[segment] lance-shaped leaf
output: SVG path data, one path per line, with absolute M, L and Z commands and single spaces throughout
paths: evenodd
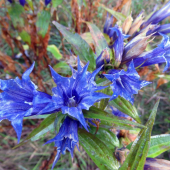
M 97 26 L 89 22 L 85 22 L 88 26 L 90 30 L 90 32 L 94 41 L 95 44 L 96 54 L 98 57 L 104 49 L 107 48 L 109 49 L 108 45 L 104 36 L 102 32 L 101 32 Z
M 160 135 L 152 136 L 151 139 L 151 144 L 148 152 L 147 157 L 154 158 L 161 154 L 162 153 L 168 150 L 170 150 L 170 134 L 162 134 L 164 135 Z
M 38 17 L 36 22 L 36 26 L 37 26 L 39 30 L 38 33 L 44 37 L 48 30 L 49 25 L 50 21 L 50 11 L 49 10 L 47 11 L 48 10 L 44 10 L 38 13 Z
M 23 6 L 20 5 L 16 3 L 14 3 L 9 9 L 8 7 L 8 11 L 12 22 L 14 26 L 14 27 L 19 26 L 24 26 L 24 20 L 21 16 L 21 15 L 24 11 L 24 10 Z
M 31 38 L 29 34 L 25 31 L 24 30 L 19 34 L 21 38 L 24 42 L 25 42 L 29 44 L 31 44 Z
M 133 106 L 130 102 L 119 96 L 120 97 L 118 97 L 115 99 L 109 102 L 109 105 L 112 105 L 116 107 L 117 109 L 133 118 L 135 120 L 139 123 L 141 123 L 141 121 L 139 117 L 138 113 L 134 105 Z
M 102 110 L 92 106 L 87 112 L 87 110 L 83 110 L 84 116 L 86 118 L 100 119 L 101 120 L 101 124 L 105 124 L 109 126 L 113 126 L 113 124 L 118 126 L 122 128 L 128 129 L 132 129 L 135 128 L 129 125 L 133 125 L 138 127 L 145 128 L 145 126 L 135 122 L 123 119 L 124 118 L 120 118 Z
M 56 118 L 56 115 L 59 113 L 54 113 L 52 114 L 42 121 L 40 125 L 31 132 L 26 138 L 27 139 L 25 139 L 20 143 L 13 148 L 14 149 L 25 144 L 32 138 L 41 132 L 52 124 L 53 124 Z M 51 128 L 47 129 L 50 130 L 51 130 Z
M 90 133 L 95 134 L 96 137 L 102 141 L 102 142 L 107 144 L 107 147 L 113 151 L 114 151 L 115 147 L 119 147 L 119 141 L 116 135 L 117 134 L 115 134 L 109 130 L 105 128 L 100 127 L 98 130 L 96 128 L 98 127 L 90 127 L 89 130 L 90 128 Z
M 95 55 L 93 51 L 88 44 L 79 34 L 75 33 L 73 33 L 70 31 L 65 27 L 56 22 L 53 22 L 53 23 L 57 28 L 63 35 L 66 40 L 73 46 L 73 49 L 76 55 L 78 55 L 82 61 L 83 62 L 88 63 L 86 62 L 90 61 L 89 68 L 90 71 L 94 70 L 96 65 L 95 62 Z
M 117 12 L 104 6 L 105 5 L 100 4 L 100 6 L 112 15 L 119 21 L 120 19 L 123 23 L 125 21 L 126 17 L 126 16 L 119 12 Z
M 94 44 L 95 44 L 91 34 L 90 32 L 86 32 L 82 34 L 81 35 L 81 36 L 89 45 L 92 49 L 94 48 Z
M 144 166 L 147 155 L 149 149 L 150 143 L 150 138 L 152 130 L 152 129 L 155 119 L 156 114 L 159 101 L 157 101 L 146 124 L 147 128 L 141 130 L 138 136 L 132 145 L 130 152 L 122 166 L 118 169 L 121 170 L 142 170 Z
M 63 2 L 63 0 L 52 0 L 52 4 L 53 8 L 55 8 Z
M 91 134 L 84 130 L 80 129 L 79 128 L 78 133 L 80 145 L 82 145 L 84 149 L 97 166 L 101 169 L 99 170 L 117 170 L 119 166 L 119 162 L 117 160 L 114 156 L 111 150 L 98 138 L 96 136 Z

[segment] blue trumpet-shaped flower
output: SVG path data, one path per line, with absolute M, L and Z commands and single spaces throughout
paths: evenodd
M 145 86 L 149 84 L 150 84 L 150 82 L 139 80 L 140 77 L 134 67 L 133 61 L 132 60 L 126 72 L 123 70 L 110 70 L 109 74 L 107 74 L 103 75 L 113 83 L 110 85 L 113 91 L 113 96 L 109 99 L 112 100 L 118 97 L 119 95 L 129 101 L 133 104 L 134 100 L 133 94 L 137 94 L 140 89 Z
M 112 37 L 114 42 L 113 41 L 113 45 L 108 46 L 112 49 L 113 47 L 115 54 L 115 65 L 117 68 L 120 64 L 122 60 L 123 51 L 124 47 L 124 36 L 121 29 L 116 26 L 111 28 L 110 27 L 111 32 L 110 30 L 109 37 Z
M 110 35 L 110 30 L 111 32 L 110 28 L 113 27 L 113 17 L 112 15 L 109 19 L 108 12 L 107 14 L 106 21 L 103 29 L 103 33 L 108 34 L 106 35 Z
M 25 5 L 26 1 L 27 0 L 19 0 L 20 3 L 23 7 Z
M 151 17 L 145 22 L 141 25 L 141 28 L 144 28 L 150 24 L 156 24 L 161 21 L 165 19 L 166 17 L 170 16 L 170 3 L 169 1 L 166 5 L 159 10 L 153 13 Z
M 8 119 L 11 123 L 17 133 L 18 141 L 19 142 L 21 136 L 22 128 L 22 122 L 24 117 L 35 115 L 39 113 L 46 105 L 47 103 L 51 101 L 51 96 L 46 94 L 42 92 L 37 91 L 36 88 L 37 88 L 31 80 L 30 81 L 29 75 L 32 71 L 34 67 L 34 63 L 23 75 L 21 81 L 18 77 L 14 79 L 6 80 L 0 80 L 0 89 L 4 92 L 0 93 L 0 121 L 4 119 Z M 45 102 L 37 105 L 34 105 L 34 97 L 37 95 L 47 100 Z
M 148 31 L 147 34 L 148 35 L 153 34 L 153 36 L 160 36 L 162 34 L 166 34 L 170 33 L 170 24 L 165 24 L 163 25 L 156 25 L 154 29 Z
M 106 87 L 104 87 L 96 86 L 94 79 L 97 73 L 100 71 L 101 67 L 97 69 L 92 73 L 87 72 L 87 70 L 89 63 L 83 68 L 81 67 L 79 61 L 78 64 L 78 71 L 73 70 L 72 68 L 73 73 L 72 77 L 68 78 L 64 77 L 61 76 L 57 73 L 50 67 L 52 76 L 57 86 L 52 89 L 53 94 L 52 98 L 54 102 L 48 103 L 50 104 L 39 113 L 43 114 L 57 109 L 61 110 L 63 114 L 66 114 L 78 120 L 83 126 L 88 131 L 87 127 L 84 116 L 83 117 L 82 109 L 88 110 L 93 104 L 101 99 L 111 97 L 101 93 L 94 92 L 102 89 Z M 43 101 L 39 98 L 37 98 L 37 104 L 42 102 L 40 101 Z
M 161 43 L 161 44 L 158 45 L 158 47 L 150 51 L 146 52 L 143 53 L 136 58 L 134 59 L 134 63 L 135 67 L 139 67 L 140 65 L 140 67 L 147 66 L 160 63 L 164 63 L 165 61 L 166 65 L 163 71 L 165 71 L 169 68 L 170 64 L 170 44 L 169 37 L 166 35 L 160 33 L 160 35 L 164 36 L 163 37 L 163 39 Z
M 54 160 L 52 168 L 53 169 L 59 158 L 61 153 L 64 155 L 67 149 L 71 154 L 72 158 L 73 156 L 74 147 L 77 146 L 78 149 L 78 132 L 79 122 L 73 119 L 68 116 L 67 116 L 62 125 L 60 128 L 59 133 L 52 139 L 45 143 L 46 144 L 54 142 L 55 143 L 55 147 L 57 147 L 57 154 Z
M 12 0 L 8 0 L 8 2 L 12 3 Z
M 45 0 L 45 5 L 47 6 L 51 1 L 52 0 Z

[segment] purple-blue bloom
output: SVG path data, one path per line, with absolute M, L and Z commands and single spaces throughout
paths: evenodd
M 45 5 L 47 6 L 51 1 L 52 0 L 45 0 Z
M 134 63 L 135 67 L 140 67 L 138 66 L 142 67 L 151 65 L 160 63 L 164 63 L 165 61 L 166 65 L 163 71 L 163 72 L 167 70 L 169 68 L 170 64 L 170 44 L 169 37 L 166 35 L 160 33 L 160 35 L 164 36 L 163 37 L 163 39 L 161 43 L 161 44 L 158 45 L 158 47 L 150 51 L 146 52 L 143 53 L 136 58 L 134 59 Z
M 148 40 L 151 36 L 152 35 L 146 36 L 142 34 L 146 34 L 144 33 L 142 33 L 140 34 L 135 37 L 125 45 L 122 58 L 122 63 L 126 63 L 131 61 L 133 59 L 139 56 L 146 48 L 148 43 L 149 43 Z
M 112 37 L 114 41 L 112 45 L 108 46 L 112 49 L 112 48 L 114 49 L 115 57 L 115 65 L 117 68 L 120 64 L 122 60 L 122 58 L 124 47 L 124 36 L 122 32 L 121 28 L 120 28 L 117 26 L 110 28 L 111 32 L 110 30 L 109 37 Z
M 72 68 L 73 73 L 72 77 L 66 78 L 68 77 L 63 77 L 61 76 L 57 73 L 50 67 L 52 76 L 57 86 L 52 89 L 53 94 L 52 98 L 53 102 L 49 103 L 46 108 L 45 108 L 39 113 L 43 114 L 47 112 L 50 112 L 57 109 L 61 110 L 63 114 L 66 114 L 73 118 L 78 120 L 84 128 L 88 131 L 87 125 L 85 121 L 85 119 L 83 115 L 82 109 L 88 110 L 94 103 L 104 98 L 108 98 L 111 97 L 102 93 L 96 92 L 94 92 L 105 88 L 107 86 L 97 86 L 94 80 L 96 74 L 100 71 L 101 67 L 97 69 L 92 73 L 87 72 L 87 69 L 89 64 L 88 62 L 84 68 L 81 67 L 79 61 L 78 63 L 78 71 L 73 70 Z M 37 96 L 37 104 L 42 102 L 42 99 Z
M 105 64 L 105 62 L 108 63 L 110 62 L 110 55 L 108 50 L 106 47 L 106 50 L 105 48 L 97 58 L 96 61 L 96 68 L 98 68 Z
M 106 33 L 104 34 L 110 35 L 110 30 L 111 32 L 110 28 L 113 27 L 113 17 L 112 15 L 109 19 L 108 12 L 107 14 L 106 21 L 104 26 L 103 33 Z
M 169 1 L 166 5 L 159 10 L 152 14 L 152 16 L 145 22 L 141 25 L 141 28 L 145 28 L 146 27 L 150 24 L 156 24 L 161 21 L 165 19 L 166 17 L 170 16 L 170 3 Z
M 8 0 L 8 2 L 12 3 L 12 0 Z
M 133 60 L 132 60 L 126 72 L 123 70 L 114 70 L 114 69 L 109 71 L 109 74 L 104 74 L 105 77 L 113 83 L 109 86 L 112 88 L 113 92 L 113 94 L 110 100 L 113 100 L 119 96 L 120 96 L 129 101 L 133 104 L 134 100 L 133 94 L 137 94 L 140 89 L 145 86 L 151 83 L 152 82 L 150 82 L 139 80 L 140 77 L 135 69 L 133 62 Z
M 23 7 L 25 5 L 26 1 L 27 0 L 19 0 L 20 3 Z
M 154 29 L 148 31 L 146 35 L 154 34 L 152 35 L 154 36 L 160 36 L 162 34 L 166 34 L 170 33 L 170 24 L 165 24 L 163 25 L 156 25 Z
M 51 96 L 46 94 L 42 92 L 37 91 L 37 86 L 30 80 L 29 75 L 32 71 L 34 67 L 34 63 L 23 75 L 21 81 L 18 77 L 14 79 L 6 80 L 0 80 L 0 89 L 4 92 L 0 93 L 0 121 L 4 119 L 8 119 L 11 123 L 17 133 L 18 141 L 19 142 L 21 136 L 22 128 L 22 122 L 24 117 L 26 117 L 39 114 L 40 110 L 41 110 L 45 107 L 47 103 L 51 101 Z M 37 95 L 43 98 L 47 100 L 43 103 L 36 105 L 34 105 L 34 98 Z
M 76 120 L 73 119 L 68 116 L 67 116 L 62 125 L 57 135 L 52 139 L 45 143 L 46 144 L 50 143 L 55 142 L 55 147 L 57 147 L 57 154 L 54 160 L 52 168 L 53 169 L 59 158 L 61 153 L 64 155 L 67 149 L 71 154 L 72 158 L 73 156 L 74 147 L 77 146 L 78 149 L 78 128 L 80 123 Z

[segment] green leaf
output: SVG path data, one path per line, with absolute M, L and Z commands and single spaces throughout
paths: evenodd
M 151 142 L 150 147 L 148 152 L 147 157 L 152 158 L 154 158 L 158 156 L 164 152 L 170 149 L 170 134 L 163 134 L 161 135 L 151 136 Z M 132 143 L 128 145 L 127 148 L 128 149 L 130 149 L 132 145 Z
M 126 16 L 119 12 L 117 12 L 104 6 L 105 5 L 100 4 L 100 6 L 112 15 L 119 21 L 120 19 L 123 23 L 125 21 L 126 17 Z
M 148 154 L 147 153 L 147 157 L 154 158 L 161 154 L 162 153 L 170 149 L 170 134 L 162 134 L 164 135 L 160 135 L 152 136 L 151 139 L 151 143 Z
M 109 51 L 108 45 L 105 38 L 103 34 L 96 25 L 93 24 L 89 22 L 85 22 L 88 26 L 90 30 L 92 37 L 95 43 L 96 55 L 97 56 L 99 56 L 103 50 L 104 49 L 108 48 Z
M 159 101 L 157 101 L 146 124 L 146 128 L 141 129 L 141 130 L 136 139 L 132 145 L 130 152 L 122 166 L 118 169 L 121 170 L 142 170 L 144 166 L 147 155 L 149 149 L 150 143 L 150 138 L 152 130 L 152 129 L 155 119 L 156 114 Z
M 29 43 L 27 44 L 31 44 L 31 38 L 29 34 L 25 31 L 24 30 L 19 34 L 21 38 L 23 41 Z
M 60 112 L 57 116 L 57 118 L 55 120 L 54 125 L 56 133 L 58 133 L 61 125 L 61 123 L 66 116 L 67 115 L 63 114 Z
M 63 0 L 52 0 L 52 4 L 53 8 L 55 8 L 59 5 L 62 4 Z
M 128 101 L 124 99 L 125 98 L 118 96 L 120 97 L 118 97 L 115 99 L 109 102 L 109 106 L 110 104 L 116 107 L 117 109 L 133 118 L 135 120 L 139 123 L 141 123 L 141 121 L 137 111 L 134 105 L 133 105 Z
M 94 42 L 92 36 L 90 32 L 86 32 L 82 34 L 81 33 L 81 37 L 90 45 L 95 43 Z
M 42 121 L 40 125 L 31 132 L 26 138 L 27 139 L 25 139 L 20 143 L 13 148 L 14 149 L 25 144 L 26 143 L 33 137 L 45 129 L 51 124 L 54 123 L 55 120 L 58 113 L 54 113 L 52 114 Z
M 58 49 L 55 45 L 48 45 L 47 47 L 47 51 L 51 52 L 56 59 L 59 60 L 62 58 L 62 55 Z
M 26 0 L 28 4 L 31 8 L 33 11 L 34 9 L 34 8 L 32 0 Z
M 97 131 L 96 135 L 95 133 L 96 131 L 96 127 L 90 127 L 90 133 L 95 134 L 96 137 L 102 141 L 102 142 L 107 144 L 107 147 L 113 151 L 114 151 L 115 147 L 119 147 L 119 141 L 117 137 L 114 133 L 109 130 L 105 128 L 100 127 Z
M 82 39 L 80 35 L 76 33 L 73 33 L 70 31 L 65 27 L 56 22 L 53 22 L 53 23 L 63 35 L 66 40 L 73 46 L 73 49 L 76 55 L 78 55 L 82 61 L 83 62 L 88 63 L 86 62 L 90 61 L 88 70 L 92 71 L 94 70 L 96 66 L 95 59 L 95 55 L 94 53 L 88 44 L 84 39 Z
M 62 61 L 58 63 L 52 68 L 54 68 L 56 72 L 69 75 L 71 74 L 71 70 L 67 63 L 64 61 Z
M 31 141 L 36 141 L 37 140 L 45 134 L 50 131 L 54 129 L 54 123 L 50 124 L 49 126 L 42 130 L 34 136 L 32 138 L 31 136 Z
M 82 129 L 79 129 L 78 132 L 80 145 L 82 145 L 84 149 L 97 166 L 101 169 L 99 170 L 117 170 L 119 166 L 119 162 L 117 160 L 114 156 L 114 155 L 108 147 L 99 139 L 90 133 Z
M 46 11 L 48 10 L 44 10 L 38 13 L 38 17 L 36 22 L 36 26 L 37 26 L 39 30 L 38 33 L 44 37 L 48 30 L 49 25 L 50 21 L 50 16 L 51 18 L 50 13 L 49 9 L 48 11 Z
M 105 124 L 109 126 L 113 126 L 112 127 L 116 125 L 120 128 L 121 127 L 125 128 L 126 129 L 131 129 L 135 128 L 129 125 L 133 125 L 139 127 L 145 128 L 145 126 L 135 122 L 123 119 L 113 115 L 93 106 L 88 110 L 83 110 L 84 116 L 86 118 L 100 119 L 101 120 L 101 124 Z
M 24 10 L 23 6 L 19 5 L 21 4 L 13 3 L 9 9 L 8 7 L 8 11 L 11 18 L 12 24 L 13 22 L 14 27 L 18 26 L 22 26 L 20 27 L 24 26 L 24 20 L 21 16 L 21 15 L 24 11 Z

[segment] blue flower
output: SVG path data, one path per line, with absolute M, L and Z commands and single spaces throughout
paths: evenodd
M 35 115 L 37 114 L 45 107 L 47 103 L 51 101 L 51 96 L 44 93 L 36 90 L 37 86 L 35 86 L 33 82 L 30 80 L 29 75 L 32 71 L 34 67 L 34 63 L 23 75 L 21 80 L 17 77 L 18 78 L 7 80 L 0 80 L 0 89 L 4 92 L 0 93 L 0 121 L 4 119 L 8 119 L 11 123 L 17 133 L 18 141 L 19 142 L 21 136 L 22 128 L 22 122 L 24 117 Z M 36 105 L 34 105 L 34 98 L 36 95 L 41 96 L 41 98 L 46 102 Z
M 145 28 L 146 27 L 150 24 L 156 24 L 161 21 L 165 19 L 166 17 L 170 16 L 170 2 L 168 2 L 164 7 L 157 11 L 153 13 L 151 17 L 145 22 L 141 25 L 141 28 Z
M 146 32 L 142 33 L 136 36 L 130 41 L 125 45 L 122 58 L 122 63 L 132 62 L 131 61 L 131 60 L 137 57 L 141 54 L 142 54 L 145 49 L 146 49 L 148 43 L 149 43 L 148 39 L 152 36 L 151 35 L 145 36 Z
M 114 49 L 115 57 L 115 65 L 117 68 L 120 64 L 122 60 L 122 58 L 124 47 L 124 36 L 122 32 L 121 28 L 120 28 L 117 26 L 110 28 L 111 32 L 110 30 L 109 37 L 112 37 L 113 41 L 114 41 L 112 45 L 108 46 L 112 49 L 112 48 Z
M 141 25 L 143 21 L 143 19 L 144 15 L 143 17 L 144 10 L 142 10 L 138 15 L 132 24 L 128 33 L 130 35 L 134 35 L 137 31 Z
M 113 17 L 112 15 L 109 19 L 108 12 L 107 14 L 106 21 L 104 26 L 103 33 L 106 33 L 104 34 L 110 35 L 110 30 L 111 32 L 110 28 L 113 27 Z
M 19 0 L 20 3 L 23 7 L 25 5 L 26 1 L 27 0 Z
M 8 0 L 8 2 L 12 3 L 13 1 L 12 0 Z
M 146 35 L 154 34 L 152 35 L 154 36 L 160 36 L 162 34 L 166 34 L 170 33 L 170 24 L 165 24 L 163 25 L 155 25 L 154 29 L 149 30 Z
M 108 50 L 106 47 L 106 50 L 105 48 L 97 58 L 96 61 L 96 68 L 98 68 L 102 66 L 106 63 L 109 63 L 110 61 L 110 55 Z
M 119 96 L 119 95 L 125 99 L 129 101 L 133 104 L 134 100 L 133 94 L 137 94 L 140 89 L 145 86 L 149 84 L 150 84 L 150 82 L 139 80 L 140 77 L 136 71 L 134 67 L 133 60 L 132 60 L 126 72 L 123 70 L 110 70 L 109 74 L 107 74 L 103 75 L 113 83 L 110 85 L 113 91 L 113 94 L 110 100 L 113 100 Z
M 81 67 L 81 66 L 79 62 L 78 63 L 78 71 L 73 70 L 72 68 L 73 73 L 72 77 L 67 78 L 61 76 L 57 73 L 50 67 L 52 76 L 57 86 L 52 89 L 53 94 L 52 98 L 53 102 L 49 103 L 50 104 L 39 113 L 43 114 L 54 110 L 59 109 L 61 110 L 63 114 L 66 114 L 78 120 L 83 126 L 88 131 L 87 126 L 84 116 L 83 117 L 82 109 L 88 110 L 94 103 L 104 98 L 109 98 L 110 96 L 100 93 L 94 92 L 100 90 L 105 88 L 106 87 L 101 87 L 96 85 L 94 79 L 97 73 L 100 71 L 101 67 L 97 69 L 92 73 L 87 72 L 87 69 L 89 64 L 88 62 L 84 68 Z M 38 103 L 42 101 L 41 100 L 40 98 L 36 100 L 38 105 Z
M 47 6 L 51 1 L 52 0 L 45 0 L 45 5 Z
M 160 35 L 164 36 L 163 37 L 163 39 L 161 43 L 161 44 L 158 45 L 158 47 L 150 51 L 146 52 L 143 53 L 136 58 L 134 59 L 134 63 L 135 67 L 142 67 L 151 65 L 160 63 L 164 63 L 165 61 L 166 65 L 163 71 L 163 72 L 167 70 L 169 68 L 170 64 L 170 44 L 169 37 L 166 35 L 160 33 Z
M 57 147 L 57 154 L 54 160 L 52 168 L 53 169 L 59 158 L 61 153 L 64 155 L 67 149 L 71 154 L 72 158 L 73 156 L 74 147 L 77 146 L 78 149 L 78 132 L 79 122 L 73 119 L 68 116 L 67 116 L 62 125 L 60 128 L 59 133 L 52 139 L 45 143 L 46 144 L 50 143 L 55 142 L 55 147 Z

